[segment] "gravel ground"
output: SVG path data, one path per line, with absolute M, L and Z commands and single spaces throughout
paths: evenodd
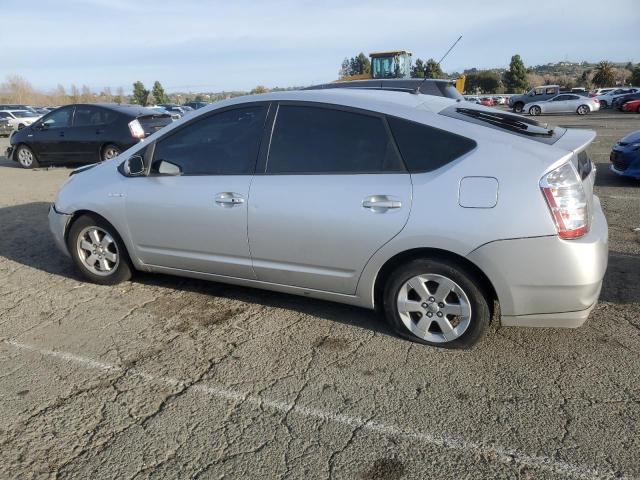
M 47 208 L 70 170 L 59 168 L 25 171 L 0 158 L 0 478 L 327 478 L 389 479 L 410 478 L 640 478 L 640 235 L 631 231 L 640 225 L 640 183 L 619 178 L 607 171 L 608 151 L 618 137 L 640 128 L 640 116 L 601 112 L 586 117 L 570 116 L 542 117 L 555 124 L 592 127 L 599 135 L 590 152 L 599 165 L 597 193 L 601 197 L 610 226 L 610 263 L 600 302 L 587 323 L 578 330 L 494 328 L 476 348 L 462 352 L 423 347 L 397 338 L 375 313 L 341 305 L 256 290 L 165 276 L 139 275 L 132 281 L 112 288 L 83 283 L 67 259 L 54 248 L 47 226 Z M 0 138 L 0 152 L 8 142 Z

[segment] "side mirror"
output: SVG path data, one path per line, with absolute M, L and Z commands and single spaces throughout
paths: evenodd
M 35 129 L 38 130 L 43 130 L 48 128 L 48 124 L 41 122 L 37 122 L 34 126 Z
M 143 157 L 140 155 L 133 155 L 126 160 L 123 164 L 123 168 L 124 174 L 131 177 L 142 176 L 145 174 L 145 166 Z
M 158 173 L 162 175 L 173 176 L 178 176 L 182 175 L 182 169 L 180 166 L 168 161 L 160 160 L 158 164 Z

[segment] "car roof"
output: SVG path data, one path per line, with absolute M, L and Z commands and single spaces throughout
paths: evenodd
M 221 106 L 263 101 L 295 101 L 331 104 L 349 106 L 366 110 L 385 112 L 390 107 L 420 108 L 437 112 L 459 101 L 450 98 L 399 91 L 341 88 L 333 88 L 329 89 L 281 91 L 255 95 L 242 96 L 211 104 L 202 108 L 206 111 L 220 108 Z
M 76 104 L 72 104 L 67 106 L 96 106 L 107 109 L 133 116 L 136 116 L 148 114 L 157 113 L 158 112 L 153 112 L 150 108 L 139 105 L 126 104 L 110 103 L 78 103 Z

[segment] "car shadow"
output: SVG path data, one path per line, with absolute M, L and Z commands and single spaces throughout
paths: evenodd
M 389 335 L 396 336 L 383 320 L 382 316 L 373 311 L 331 302 L 252 288 L 158 274 L 138 273 L 132 280 L 137 283 L 233 299 L 249 303 L 256 303 L 264 306 L 287 309 L 341 323 Z M 48 214 L 49 204 L 44 201 L 0 208 L 0 223 L 2 230 L 0 237 L 0 256 L 13 262 L 51 274 L 83 281 L 70 259 L 55 248 L 48 226 Z M 610 252 L 609 264 L 601 295 L 603 301 L 624 304 L 640 302 L 640 255 Z
M 286 309 L 392 336 L 397 336 L 387 325 L 382 316 L 373 311 L 332 302 L 246 287 L 166 275 L 137 272 L 132 282 L 220 297 L 277 308 Z M 70 259 L 55 248 L 48 224 L 48 211 L 50 204 L 43 201 L 0 208 L 0 223 L 2 230 L 0 237 L 0 257 L 47 273 L 80 281 L 84 281 L 73 265 Z
M 597 171 L 595 186 L 604 187 L 612 187 L 633 188 L 637 190 L 640 186 L 640 180 L 629 177 L 621 176 L 614 173 L 610 170 L 610 163 L 596 163 Z

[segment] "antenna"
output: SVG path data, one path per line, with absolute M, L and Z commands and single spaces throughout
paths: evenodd
M 458 38 L 451 46 L 444 55 L 437 63 L 438 67 L 441 63 L 462 38 L 461 34 Z M 412 93 L 419 94 L 420 90 L 424 83 L 427 79 L 426 75 L 423 80 L 416 88 Z
M 447 51 L 444 55 L 437 63 L 439 66 L 441 63 L 460 40 L 462 37 L 462 35 L 460 35 L 456 41 L 453 44 Z

